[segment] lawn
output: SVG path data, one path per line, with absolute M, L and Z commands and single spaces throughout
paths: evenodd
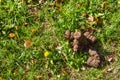
M 119 80 L 120 78 L 120 21 L 120 0 L 0 0 L 0 80 Z M 101 57 L 101 61 L 98 67 L 91 67 L 86 64 L 89 57 L 88 52 L 84 51 L 75 52 L 70 48 L 69 41 L 65 39 L 65 30 L 69 30 L 73 32 L 83 32 L 88 30 L 92 30 L 94 35 L 97 38 L 96 43 L 93 44 L 96 49 Z

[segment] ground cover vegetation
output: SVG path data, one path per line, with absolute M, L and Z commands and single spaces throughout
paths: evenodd
M 120 0 L 0 0 L 0 80 L 119 80 L 120 78 L 120 28 Z M 94 36 L 96 40 L 94 47 L 97 51 L 101 57 L 101 63 L 96 67 L 87 65 L 87 60 L 89 57 L 88 51 L 79 51 L 78 53 L 78 49 L 70 49 L 70 41 L 65 39 L 65 34 L 66 30 L 70 30 L 72 32 L 78 32 L 83 33 L 86 31 L 91 31 Z M 85 37 L 90 38 L 90 35 Z M 78 45 L 84 44 L 83 42 Z

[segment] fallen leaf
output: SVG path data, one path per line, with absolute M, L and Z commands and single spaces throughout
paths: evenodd
M 85 17 L 88 15 L 86 13 L 82 13 L 82 16 Z
M 31 32 L 34 33 L 37 31 L 34 29 L 32 29 Z
M 94 21 L 94 17 L 93 16 L 89 16 L 88 19 L 88 21 L 93 22 Z
M 15 34 L 14 33 L 10 33 L 9 36 L 10 38 L 14 38 L 15 36 Z
M 26 40 L 24 44 L 25 47 L 30 47 L 31 43 L 31 41 L 30 40 Z

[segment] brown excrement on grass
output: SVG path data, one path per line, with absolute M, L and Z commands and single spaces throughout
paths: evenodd
M 72 50 L 74 52 L 87 51 L 88 52 L 90 56 L 87 61 L 87 65 L 94 67 L 98 67 L 101 61 L 100 62 L 100 57 L 97 50 L 95 49 L 94 49 L 93 45 L 95 45 L 96 40 L 97 40 L 95 36 L 94 37 L 93 32 L 88 31 L 82 32 L 84 33 L 80 32 L 71 32 L 70 30 L 66 30 L 65 34 L 65 38 L 70 41 L 69 42 L 69 43 Z

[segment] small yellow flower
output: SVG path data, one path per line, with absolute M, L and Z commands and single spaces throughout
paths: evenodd
M 50 53 L 47 51 L 45 53 L 44 51 L 44 56 L 47 57 L 48 57 Z

